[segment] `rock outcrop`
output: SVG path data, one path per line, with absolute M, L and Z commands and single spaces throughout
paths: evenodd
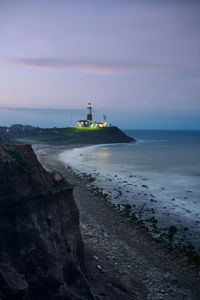
M 25 299 L 30 300 L 77 299 L 94 299 L 87 280 L 84 264 L 84 256 L 83 245 L 79 229 L 79 212 L 73 197 L 73 189 L 63 178 L 61 174 L 53 174 L 49 173 L 42 167 L 32 149 L 30 145 L 1 145 L 0 150 L 0 240 L 0 299 Z

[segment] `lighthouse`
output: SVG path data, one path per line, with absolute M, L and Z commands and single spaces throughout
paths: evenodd
M 106 118 L 105 114 L 104 116 L 103 114 L 103 122 L 92 122 L 92 106 L 90 102 L 89 101 L 87 108 L 87 119 L 85 120 L 81 120 L 77 121 L 77 127 L 90 127 L 88 128 L 93 127 L 107 127 Z
M 89 123 L 90 124 L 92 120 L 92 108 L 91 103 L 88 103 L 87 110 L 87 120 Z

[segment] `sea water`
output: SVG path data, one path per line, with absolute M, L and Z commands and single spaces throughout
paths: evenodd
M 141 221 L 156 235 L 169 238 L 175 243 L 183 245 L 193 245 L 200 254 L 200 131 L 142 131 L 127 130 L 126 133 L 131 136 L 137 139 L 137 143 L 100 145 L 90 146 L 82 148 L 75 148 L 61 153 L 60 157 L 63 162 L 73 168 L 77 172 L 82 173 L 91 174 L 95 181 L 91 183 L 93 187 L 99 187 L 103 193 L 107 195 L 110 201 L 122 209 L 128 207 L 136 218 Z M 169 228 L 173 229 L 170 233 Z

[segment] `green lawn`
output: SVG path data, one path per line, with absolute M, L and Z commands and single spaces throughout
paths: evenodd
M 103 128 L 97 127 L 69 127 L 65 128 L 52 128 L 51 131 L 56 134 L 61 134 L 66 136 L 70 136 L 77 135 L 80 133 L 86 132 L 95 131 L 102 129 Z

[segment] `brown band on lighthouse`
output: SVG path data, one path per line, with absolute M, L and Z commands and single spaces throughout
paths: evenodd
M 91 121 L 92 119 L 92 114 L 87 114 L 87 120 Z

